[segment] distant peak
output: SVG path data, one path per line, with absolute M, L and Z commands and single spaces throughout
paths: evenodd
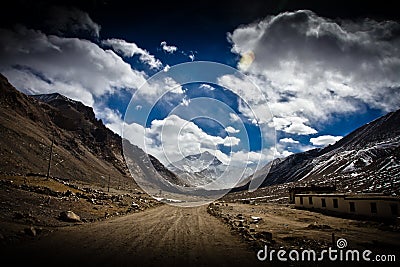
M 201 153 L 189 155 L 184 158 L 191 160 L 202 158 L 207 158 L 207 159 L 211 158 L 215 158 L 215 156 L 210 153 L 211 152 L 206 151 Z
M 61 94 L 56 92 L 57 93 L 44 94 L 30 95 L 33 97 L 43 102 L 49 103 L 50 102 L 56 100 L 63 100 L 69 102 L 75 103 L 78 101 L 75 101 Z

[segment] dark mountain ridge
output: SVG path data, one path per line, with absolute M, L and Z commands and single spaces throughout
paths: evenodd
M 254 174 L 254 177 L 265 179 L 260 187 L 297 182 L 316 184 L 337 184 L 340 190 L 352 192 L 373 192 L 400 193 L 400 110 L 389 113 L 360 127 L 333 144 L 321 149 L 315 149 L 300 153 L 294 154 L 282 159 L 276 159 L 269 163 L 270 171 L 266 173 L 269 168 L 265 167 Z M 232 189 L 232 191 L 240 191 L 247 190 L 250 182 L 240 187 Z
M 50 171 L 51 176 L 60 177 L 64 179 L 101 184 L 107 183 L 109 176 L 112 184 L 129 188 L 138 188 L 129 171 L 123 154 L 121 137 L 106 127 L 101 120 L 96 119 L 93 109 L 57 93 L 31 96 L 27 96 L 14 88 L 5 77 L 0 74 L 0 154 L 2 158 L 0 162 L 0 174 L 13 175 L 24 175 L 29 174 L 46 175 L 51 144 L 54 140 L 53 158 Z M 132 169 L 132 175 L 143 175 L 143 169 L 148 169 L 145 165 L 153 163 L 163 179 L 173 182 L 177 181 L 176 176 L 165 168 L 157 159 L 146 154 L 138 147 L 130 144 L 131 154 L 138 155 L 134 160 L 143 162 L 136 162 L 137 169 Z

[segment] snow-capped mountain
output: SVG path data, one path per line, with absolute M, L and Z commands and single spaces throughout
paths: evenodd
M 247 168 L 232 166 L 228 164 L 225 164 L 216 157 L 207 151 L 193 155 L 189 155 L 182 159 L 167 166 L 169 170 L 178 175 L 181 180 L 193 187 L 203 187 L 208 190 L 224 189 L 233 187 L 241 181 L 243 177 L 247 177 L 254 172 L 254 166 L 247 166 Z
M 173 171 L 179 172 L 197 173 L 209 168 L 211 169 L 212 168 L 221 165 L 222 163 L 218 158 L 207 151 L 205 151 L 205 152 L 193 155 L 191 155 L 187 156 L 179 161 L 172 163 L 168 166 L 169 169 Z
M 270 171 L 267 175 L 263 169 L 255 173 L 255 177 L 260 177 L 264 176 L 265 179 L 261 186 L 263 187 L 272 185 L 298 181 L 305 183 L 321 184 L 330 183 L 335 183 L 340 190 L 351 192 L 373 192 L 400 193 L 400 110 L 389 113 L 357 129 L 334 144 L 321 149 L 316 149 L 292 155 L 283 159 L 277 159 L 270 163 Z M 242 189 L 248 188 L 248 184 L 242 187 Z
M 74 103 L 78 103 L 78 101 L 75 101 L 69 98 L 58 93 L 52 93 L 50 94 L 46 94 L 30 95 L 33 97 L 43 102 L 49 103 L 56 100 L 60 100 L 66 102 Z

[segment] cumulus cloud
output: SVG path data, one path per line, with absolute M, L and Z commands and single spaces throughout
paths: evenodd
M 260 167 L 276 157 L 285 157 L 293 153 L 280 148 L 272 147 L 266 148 L 261 151 L 249 151 L 245 150 L 233 151 L 228 155 L 218 149 L 218 145 L 231 146 L 237 146 L 241 140 L 237 138 L 228 136 L 224 138 L 207 134 L 194 123 L 183 119 L 176 115 L 172 115 L 162 120 L 154 120 L 150 127 L 146 128 L 136 123 L 124 124 L 123 136 L 146 151 L 146 152 L 155 156 L 165 165 L 178 161 L 186 156 L 201 153 L 207 151 L 216 156 L 223 163 L 233 167 L 240 167 L 244 168 L 248 164 L 256 164 L 260 163 Z M 118 128 L 123 123 L 121 119 L 116 119 L 115 123 L 109 124 L 109 127 Z M 115 114 L 108 114 L 108 118 L 118 118 L 118 113 L 111 112 Z
M 207 89 L 212 91 L 216 89 L 212 86 L 208 84 L 202 84 L 198 87 L 200 88 Z
M 336 136 L 326 135 L 322 135 L 324 136 L 319 136 L 315 138 L 311 138 L 310 141 L 313 145 L 318 146 L 324 146 L 335 143 L 336 142 L 342 138 L 342 136 Z
M 132 123 L 128 124 L 124 122 L 122 118 L 122 114 L 117 110 L 112 109 L 107 107 L 95 107 L 94 110 L 97 116 L 102 117 L 103 122 L 109 129 L 123 137 L 125 139 L 129 140 L 131 143 L 136 145 L 145 150 L 147 144 L 151 146 L 154 142 L 150 138 L 146 137 L 145 133 L 146 129 L 141 125 L 136 123 Z
M 223 137 L 210 135 L 205 132 L 194 123 L 183 119 L 176 115 L 171 115 L 161 120 L 153 120 L 150 127 L 145 128 L 135 123 L 124 126 L 124 137 L 145 150 L 149 153 L 157 157 L 163 164 L 167 165 L 173 162 L 178 161 L 186 156 L 201 153 L 207 151 L 215 155 L 223 162 L 229 162 L 229 157 L 218 149 L 219 145 L 230 147 L 237 146 L 241 140 L 231 136 Z
M 180 84 L 170 77 L 166 76 L 167 77 L 162 77 L 152 80 L 150 80 L 145 84 L 141 88 L 141 90 L 137 92 L 136 97 L 138 100 L 140 99 L 144 101 L 152 102 L 167 93 L 169 94 L 169 97 L 176 96 L 180 99 L 184 96 L 184 90 Z
M 171 54 L 177 51 L 179 49 L 175 46 L 171 45 L 167 45 L 166 41 L 162 41 L 160 44 L 161 47 L 163 51 L 168 52 L 166 53 L 171 53 Z
M 236 74 L 223 75 L 217 79 L 218 84 L 226 88 L 235 93 L 238 97 L 238 104 L 239 112 L 245 117 L 252 123 L 256 125 L 266 123 L 270 121 L 272 117 L 268 104 L 263 92 L 254 84 L 252 80 L 244 76 L 240 76 Z
M 282 13 L 248 25 L 242 25 L 227 35 L 232 45 L 232 52 L 244 57 L 250 53 L 253 57 L 244 68 L 239 62 L 238 66 L 252 78 L 268 97 L 268 103 L 273 114 L 279 118 L 277 125 L 278 129 L 289 133 L 308 134 L 317 132 L 314 128 L 305 124 L 307 120 L 313 126 L 330 119 L 335 114 L 354 113 L 366 106 L 387 111 L 396 110 L 400 105 L 400 49 L 400 23 L 392 21 L 384 21 L 380 22 L 369 19 L 355 21 L 333 20 L 321 17 L 311 11 L 301 10 L 299 11 Z M 243 92 L 251 96 L 252 92 Z M 298 117 L 295 122 L 292 117 Z
M 217 82 L 218 80 L 218 84 L 230 90 L 235 93 L 244 100 L 248 103 L 257 103 L 263 99 L 260 96 L 260 91 L 254 90 L 250 90 L 254 88 L 254 87 L 253 83 L 252 85 L 249 80 L 242 77 L 238 77 L 237 75 L 232 75 L 228 74 L 230 75 L 224 75 L 220 77 L 218 77 Z
M 48 13 L 48 17 L 46 20 L 46 25 L 49 29 L 51 33 L 60 35 L 69 34 L 75 34 L 86 33 L 90 35 L 98 38 L 100 34 L 101 27 L 91 19 L 87 13 L 73 7 L 65 7 L 57 6 L 50 9 Z
M 191 100 L 185 97 L 182 99 L 181 105 L 183 106 L 187 106 L 185 107 L 189 106 L 189 105 L 191 101 Z
M 247 151 L 243 150 L 235 152 L 230 153 L 230 165 L 233 166 L 242 166 L 248 164 L 256 164 L 260 163 L 259 167 L 263 166 L 265 164 L 269 161 L 274 159 L 276 155 L 276 151 L 275 148 L 269 148 L 271 149 L 266 149 L 262 151 Z
M 112 47 L 113 50 L 119 54 L 125 57 L 132 57 L 135 55 L 139 55 L 139 57 L 140 61 L 147 64 L 153 69 L 158 69 L 162 67 L 162 65 L 161 61 L 157 59 L 146 50 L 138 47 L 135 43 L 131 43 L 124 41 L 126 40 L 118 39 L 108 39 L 101 41 L 103 45 Z
M 146 75 L 142 72 L 134 70 L 116 54 L 110 50 L 104 50 L 96 44 L 90 41 L 82 39 L 61 37 L 53 35 L 47 35 L 40 31 L 19 27 L 14 30 L 0 29 L 0 70 L 9 80 L 17 88 L 28 93 L 50 93 L 57 92 L 89 105 L 93 105 L 93 99 L 108 94 L 112 94 L 117 88 L 130 88 L 135 89 L 141 86 L 146 80 Z
M 237 114 L 233 113 L 229 113 L 230 120 L 231 122 L 235 122 L 240 121 L 240 118 Z
M 304 118 L 298 117 L 288 117 L 282 118 L 276 117 L 274 118 L 273 119 L 273 123 L 270 123 L 270 126 L 274 126 L 276 130 L 280 130 L 287 133 L 292 134 L 303 135 L 316 134 L 317 132 L 316 130 L 309 126 L 305 124 L 308 120 Z
M 225 128 L 225 131 L 232 134 L 239 133 L 240 131 L 240 130 L 233 128 L 235 127 L 229 126 Z
M 280 143 L 295 144 L 299 144 L 299 141 L 295 140 L 291 138 L 283 138 L 279 140 Z
M 314 145 L 304 144 L 299 141 L 289 137 L 290 138 L 285 137 L 287 138 L 281 138 L 276 144 L 276 150 L 277 152 L 276 157 L 286 157 L 295 153 L 307 151 L 316 148 Z
M 164 72 L 168 72 L 171 67 L 167 64 L 163 69 Z
M 121 113 L 117 110 L 110 109 L 109 107 L 94 107 L 94 111 L 98 117 L 102 118 L 104 125 L 114 132 L 122 136 L 123 122 Z

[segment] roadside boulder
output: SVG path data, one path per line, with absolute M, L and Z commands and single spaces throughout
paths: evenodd
M 80 222 L 81 220 L 79 216 L 73 212 L 71 211 L 64 211 L 60 213 L 59 219 L 63 221 L 70 222 Z
M 26 228 L 24 229 L 24 233 L 30 236 L 34 237 L 38 234 L 37 233 L 36 229 L 32 226 L 28 228 Z
M 271 232 L 265 231 L 260 231 L 262 232 L 257 232 L 255 235 L 256 238 L 265 239 L 263 240 L 271 241 L 273 239 L 272 234 Z

